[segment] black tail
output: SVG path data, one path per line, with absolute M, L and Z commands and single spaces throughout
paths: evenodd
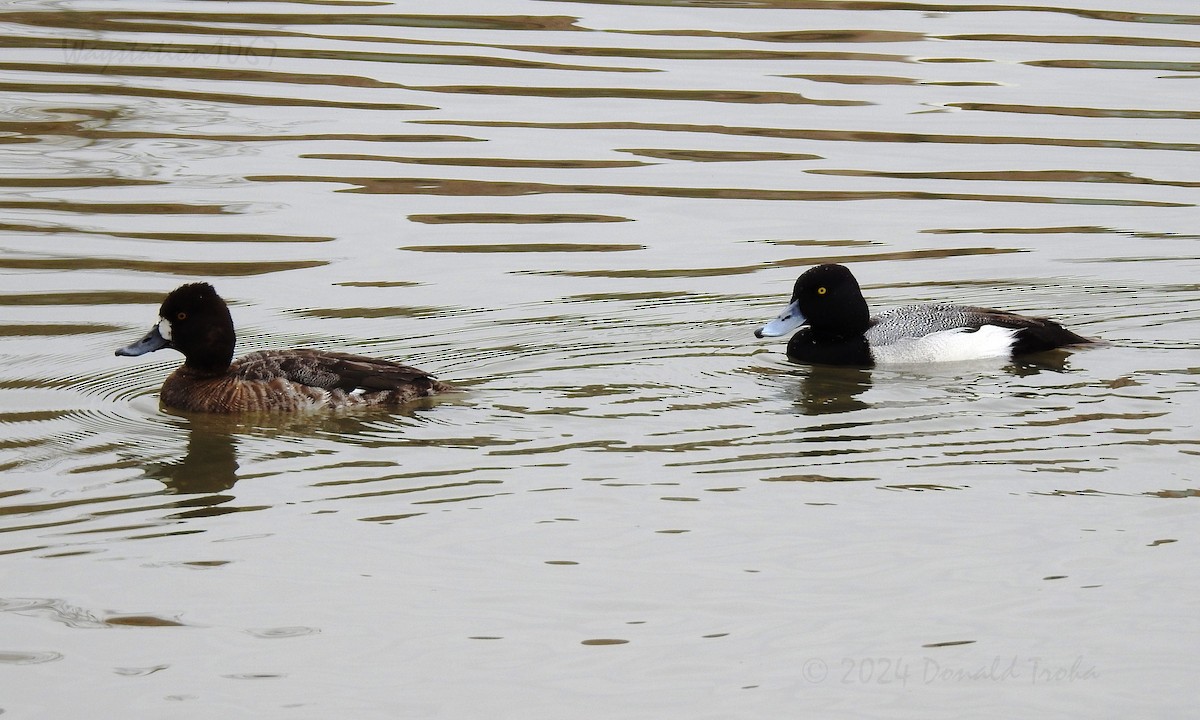
M 1013 348 L 1013 355 L 1041 352 L 1065 346 L 1088 344 L 1095 342 L 1061 326 L 1056 322 L 1043 318 L 1022 318 L 1027 323 L 1022 323 Z

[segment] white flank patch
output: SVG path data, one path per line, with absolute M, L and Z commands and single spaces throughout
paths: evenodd
M 308 393 L 303 394 L 308 398 L 307 403 L 302 404 L 301 409 L 314 410 L 321 410 L 331 405 L 332 393 L 327 390 L 321 389 L 319 395 Z
M 167 340 L 169 343 L 172 339 L 172 331 L 170 322 L 164 318 L 160 318 L 160 321 L 158 325 L 158 330 L 163 339 Z
M 1010 353 L 1017 330 L 991 325 L 985 325 L 973 332 L 967 332 L 967 328 L 957 328 L 938 332 L 917 338 L 905 338 L 888 345 L 870 348 L 876 364 L 907 364 L 963 361 L 1005 357 Z

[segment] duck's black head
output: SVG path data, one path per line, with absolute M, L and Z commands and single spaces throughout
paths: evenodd
M 866 331 L 870 323 L 869 309 L 856 279 L 847 267 L 836 264 L 823 264 L 810 269 L 797 278 L 792 297 L 816 334 L 842 336 L 857 335 Z
M 870 322 L 869 309 L 856 279 L 845 266 L 834 264 L 824 264 L 809 269 L 797 279 L 789 304 L 777 318 L 756 332 L 758 337 L 783 335 L 803 325 L 809 325 L 816 340 L 852 337 L 860 335 L 868 329 Z
M 206 283 L 192 283 L 180 287 L 168 294 L 159 310 L 160 320 L 145 337 L 133 344 L 115 351 L 117 355 L 136 356 L 168 347 L 175 349 L 185 355 L 185 366 L 204 373 L 221 374 L 228 368 L 232 360 L 236 338 L 234 327 L 228 307 L 212 286 Z

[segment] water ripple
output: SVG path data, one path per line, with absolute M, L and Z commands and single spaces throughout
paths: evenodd
M 688 188 L 655 186 L 573 185 L 526 182 L 467 180 L 451 180 L 436 178 L 397 178 L 310 176 L 264 176 L 247 176 L 250 181 L 270 183 L 311 183 L 344 184 L 355 186 L 340 192 L 391 194 L 422 194 L 464 196 L 522 196 L 534 194 L 604 194 L 677 198 L 801 201 L 940 200 L 1013 203 L 1039 203 L 1160 207 L 1192 207 L 1191 203 L 1145 200 L 1014 195 L 909 191 L 786 190 L 730 188 Z
M 617 122 L 564 122 L 445 120 L 414 120 L 415 123 L 480 127 L 498 127 L 542 129 L 589 130 L 643 130 L 808 140 L 835 142 L 970 144 L 981 145 L 1018 145 L 1155 150 L 1193 152 L 1200 151 L 1200 143 L 1058 137 L 987 135 L 958 135 L 938 133 L 912 133 L 869 130 L 844 130 L 730 126 L 677 123 Z
M 372 1 L 89 6 L 34 0 L 4 8 L 1 98 L 0 351 L 0 550 L 18 581 L 54 594 L 0 600 L 13 639 L 0 659 L 88 689 L 51 696 L 14 683 L 4 705 L 62 717 L 104 713 L 131 681 L 189 683 L 190 691 L 143 693 L 148 703 L 229 696 L 228 678 L 274 681 L 237 684 L 240 705 L 405 703 L 400 715 L 468 715 L 479 706 L 529 708 L 521 670 L 546 670 L 541 715 L 555 716 L 619 684 L 633 716 L 654 702 L 721 715 L 775 714 L 795 704 L 795 668 L 818 658 L 847 658 L 847 638 L 872 637 L 899 656 L 1005 647 L 1039 658 L 1087 651 L 1118 696 L 1155 698 L 1149 715 L 1187 716 L 1176 689 L 1190 683 L 1186 572 L 1194 500 L 1200 322 L 1193 87 L 1196 14 L 1182 3 L 1087 2 L 1061 7 L 849 0 L 605 0 L 512 5 L 510 15 L 459 2 L 408 13 Z M 404 360 L 466 390 L 405 408 L 296 416 L 192 416 L 160 407 L 158 390 L 179 354 L 115 359 L 113 349 L 144 333 L 166 291 L 186 280 L 213 280 L 234 310 L 239 352 L 309 345 Z M 783 343 L 751 334 L 785 302 L 799 271 L 818 262 L 851 263 L 873 308 L 947 300 L 1056 317 L 1103 344 L 1009 362 L 865 370 L 791 364 Z M 463 652 L 506 653 L 460 698 L 438 692 Z M 929 619 L 930 598 L 988 613 L 940 613 L 948 631 L 909 631 Z M 1069 682 L 1081 715 L 1111 710 L 1089 686 Z M 863 682 L 867 716 L 895 710 Z M 834 698 L 837 683 L 807 683 L 814 703 Z M 544 660 L 553 648 L 584 654 L 553 669 Z M 1029 701 L 1020 683 L 999 684 L 1013 707 Z M 685 673 L 669 669 L 680 647 L 690 649 Z M 1064 601 L 1092 621 L 1063 623 Z M 331 679 L 315 690 L 299 681 L 320 671 Z M 398 619 L 383 635 L 372 617 Z

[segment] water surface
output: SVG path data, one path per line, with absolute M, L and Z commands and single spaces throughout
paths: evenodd
M 0 164 L 0 466 L 3 710 L 19 716 L 582 717 L 1028 717 L 1191 713 L 1196 549 L 1200 295 L 1196 102 L 1200 13 L 1182 0 L 1041 7 L 960 3 L 603 1 L 218 3 L 68 3 L 28 0 L 0 12 Z M 179 355 L 112 356 L 149 326 L 166 291 L 207 279 L 231 302 L 241 351 L 309 344 L 404 360 L 470 391 L 399 411 L 287 419 L 189 417 L 158 407 L 157 389 Z M 850 264 L 874 307 L 947 300 L 1057 317 L 1103 345 L 1021 361 L 865 370 L 797 366 L 751 332 L 780 309 L 797 274 L 820 261 Z

